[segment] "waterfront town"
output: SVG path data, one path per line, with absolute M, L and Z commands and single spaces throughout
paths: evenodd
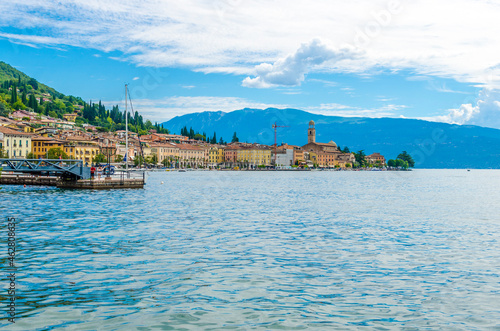
M 316 141 L 315 121 L 310 121 L 308 127 L 304 129 L 304 140 L 307 144 L 300 146 L 283 143 L 279 146 L 252 143 L 234 142 L 226 144 L 212 144 L 202 140 L 192 139 L 183 135 L 158 133 L 153 129 L 142 135 L 128 131 L 128 150 L 126 150 L 126 131 L 102 132 L 92 125 L 75 123 L 77 113 L 65 114 L 63 119 L 58 119 L 23 110 L 18 110 L 6 117 L 0 117 L 0 149 L 2 158 L 27 159 L 66 158 L 83 161 L 87 167 L 97 163 L 106 163 L 123 164 L 127 154 L 129 166 L 141 166 L 175 168 L 242 169 L 251 169 L 274 168 L 278 169 L 313 168 L 349 169 L 357 165 L 355 155 L 351 152 L 339 149 L 334 141 L 325 143 Z M 385 158 L 377 152 L 364 157 L 366 167 L 383 168 L 386 164 Z

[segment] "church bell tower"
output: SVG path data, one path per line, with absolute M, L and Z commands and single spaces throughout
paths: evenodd
M 309 123 L 308 134 L 308 143 L 315 143 L 316 133 L 315 128 L 315 124 L 313 120 L 312 119 Z

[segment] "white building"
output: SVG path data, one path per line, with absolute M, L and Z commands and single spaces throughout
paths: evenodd
M 287 149 L 289 148 L 282 150 L 278 150 L 276 154 L 276 166 L 292 166 L 293 164 L 294 157 L 294 153 L 293 149 Z M 272 152 L 272 160 L 274 160 L 274 149 Z

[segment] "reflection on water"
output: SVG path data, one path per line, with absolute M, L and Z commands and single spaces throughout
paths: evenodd
M 0 215 L 17 217 L 18 263 L 18 319 L 11 329 L 26 330 L 79 330 L 158 329 L 162 330 L 237 329 L 324 329 L 395 328 L 480 329 L 500 327 L 500 306 L 498 302 L 500 283 L 500 219 L 500 171 L 419 170 L 411 172 L 321 172 L 293 173 L 216 172 L 152 173 L 144 190 L 76 191 L 51 188 L 4 186 L 0 189 Z M 3 221 L 1 241 L 5 247 L 6 225 Z M 2 303 L 8 300 L 4 292 L 0 297 Z M 0 262 L 6 264 L 4 253 Z M 3 319 L 0 326 L 9 325 Z

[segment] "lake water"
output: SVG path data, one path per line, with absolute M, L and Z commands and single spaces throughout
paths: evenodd
M 13 325 L 5 319 L 0 321 L 0 327 L 15 330 L 170 330 L 272 329 L 295 330 L 419 329 L 466 330 L 500 329 L 500 170 L 416 170 L 411 172 L 208 172 L 204 171 L 151 173 L 144 190 L 78 191 L 38 187 L 3 186 L 0 190 L 1 238 L 2 266 L 6 265 L 6 216 L 17 217 L 17 319 Z M 7 295 L 5 289 L 1 294 L 2 318 L 6 317 Z M 3 274 L 1 288 L 6 289 L 8 284 Z

